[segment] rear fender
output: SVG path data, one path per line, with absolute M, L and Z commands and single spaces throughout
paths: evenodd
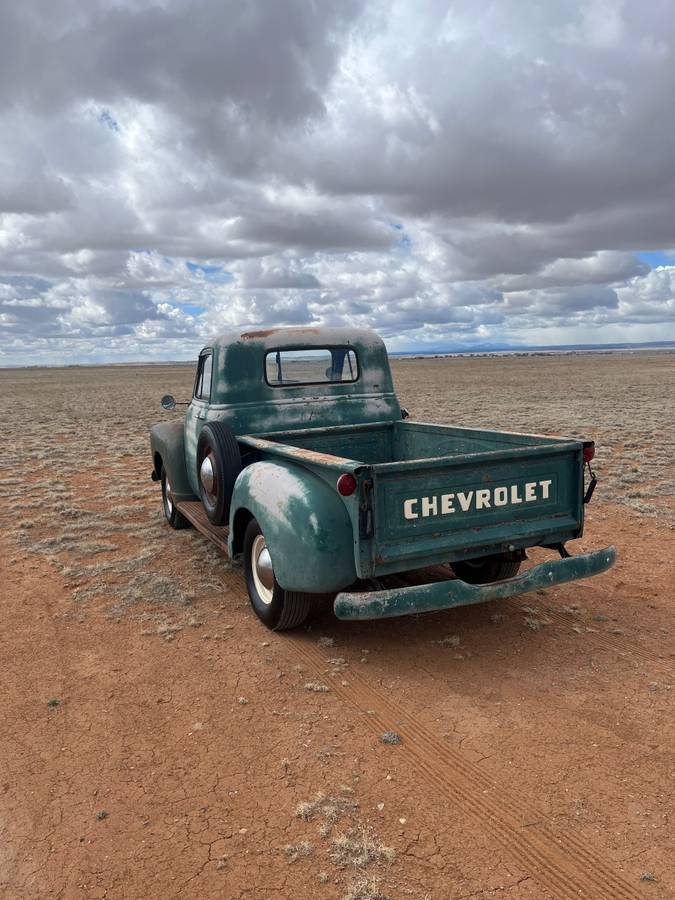
M 184 439 L 184 430 L 182 421 L 157 424 L 150 430 L 150 443 L 153 462 L 153 470 L 156 476 L 160 476 L 162 463 L 165 468 L 171 485 L 173 497 L 175 502 L 194 500 L 195 496 L 188 482 L 185 460 Z
M 251 464 L 242 471 L 236 482 L 231 505 L 228 547 L 231 557 L 241 553 L 243 546 L 243 533 L 251 516 L 257 520 L 265 536 L 277 581 L 284 589 L 312 593 L 330 593 L 352 584 L 356 579 L 352 526 L 345 506 L 336 490 L 311 472 L 292 463 L 262 461 Z

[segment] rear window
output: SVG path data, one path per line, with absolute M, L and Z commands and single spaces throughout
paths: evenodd
M 265 372 L 267 382 L 272 386 L 284 386 L 355 382 L 359 376 L 358 360 L 354 350 L 346 347 L 318 348 L 290 350 L 281 349 L 268 352 L 265 358 Z

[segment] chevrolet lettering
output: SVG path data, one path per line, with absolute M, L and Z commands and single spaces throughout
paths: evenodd
M 552 479 L 545 479 L 538 481 L 528 482 L 521 486 L 516 484 L 508 486 L 445 493 L 431 497 L 411 498 L 404 501 L 403 506 L 404 517 L 410 520 L 422 517 L 453 514 L 458 511 L 467 512 L 473 509 L 478 510 L 502 507 L 539 500 L 545 501 L 551 499 L 551 491 Z
M 363 329 L 310 327 L 238 331 L 214 339 L 199 354 L 191 399 L 184 401 L 185 415 L 158 424 L 151 429 L 152 479 L 160 483 L 165 520 L 174 530 L 194 526 L 232 558 L 241 558 L 251 606 L 264 625 L 278 631 L 298 626 L 329 597 L 336 615 L 343 619 L 373 619 L 444 609 L 506 597 L 603 573 L 615 560 L 614 547 L 576 554 L 569 544 L 583 535 L 584 506 L 591 498 L 597 480 L 591 469 L 595 446 L 588 440 L 435 424 L 412 420 L 396 398 L 385 345 L 375 333 Z M 544 547 L 550 558 L 532 566 L 526 551 Z M 168 413 L 178 405 L 169 394 L 160 401 Z M 177 553 L 188 553 L 191 542 L 176 544 Z

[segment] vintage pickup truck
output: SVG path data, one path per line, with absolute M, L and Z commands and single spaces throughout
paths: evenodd
M 229 334 L 215 340 L 199 354 L 193 393 L 184 420 L 158 424 L 151 429 L 152 478 L 161 483 L 165 519 L 175 530 L 193 524 L 235 558 L 241 556 L 250 600 L 255 613 L 268 627 L 281 631 L 301 624 L 321 595 L 333 595 L 335 615 L 343 619 L 369 619 L 435 610 L 500 598 L 604 572 L 615 562 L 614 547 L 570 557 L 564 543 L 582 535 L 584 507 L 597 482 L 589 466 L 595 451 L 591 441 L 430 424 L 411 420 L 395 395 L 386 348 L 373 331 L 321 327 L 272 329 Z M 557 551 L 560 557 L 518 573 L 527 548 L 538 546 Z M 161 406 L 173 410 L 177 402 L 166 394 Z M 412 585 L 399 576 L 415 571 Z M 434 571 L 425 581 L 419 570 Z M 584 470 L 588 468 L 589 484 L 585 491 Z

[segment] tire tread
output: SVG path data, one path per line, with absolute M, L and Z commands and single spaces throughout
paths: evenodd
M 280 618 L 273 630 L 278 631 L 288 630 L 296 627 L 303 623 L 307 618 L 311 610 L 313 595 L 309 594 L 292 591 L 284 591 L 284 603 Z
M 518 574 L 521 563 L 519 560 L 508 560 L 502 562 L 497 568 L 497 578 L 494 580 L 504 580 L 513 577 Z
M 457 578 L 471 584 L 486 584 L 504 580 L 511 578 L 518 574 L 521 564 L 520 560 L 505 559 L 497 556 L 484 558 L 482 567 L 467 567 L 461 561 L 450 565 Z

